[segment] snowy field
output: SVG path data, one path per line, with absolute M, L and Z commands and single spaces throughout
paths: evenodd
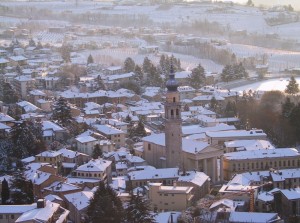
M 51 2 L 13 2 L 1 1 L 1 5 L 12 6 L 22 6 L 27 7 L 32 6 L 38 8 L 44 8 L 58 12 L 68 11 L 74 14 L 84 13 L 88 12 L 93 13 L 98 12 L 102 14 L 115 14 L 140 15 L 146 16 L 153 21 L 159 23 L 171 23 L 169 24 L 189 23 L 195 20 L 204 20 L 206 19 L 211 22 L 217 22 L 221 24 L 225 27 L 229 27 L 233 30 L 247 30 L 248 33 L 253 33 L 264 34 L 275 33 L 284 38 L 299 39 L 300 33 L 300 22 L 277 26 L 271 26 L 267 25 L 264 19 L 277 14 L 259 10 L 260 9 L 256 8 L 241 6 L 236 6 L 232 7 L 228 5 L 223 8 L 217 3 L 211 4 L 201 4 L 191 5 L 187 4 L 175 5 L 169 8 L 163 9 L 158 5 L 154 5 L 148 6 L 144 5 L 132 6 L 115 6 L 111 3 L 107 2 L 101 2 L 79 1 L 78 6 L 76 6 L 75 2 L 63 2 L 59 1 Z
M 290 78 L 277 78 L 279 79 L 274 79 L 258 82 L 251 84 L 235 88 L 231 89 L 231 90 L 240 92 L 252 90 L 253 91 L 270 91 L 275 90 L 284 91 L 289 82 Z M 298 84 L 300 85 L 300 77 L 296 78 L 295 78 Z
M 226 45 L 221 47 L 229 50 L 234 53 L 239 57 L 256 57 L 256 58 L 260 57 L 264 54 L 266 54 L 268 58 L 268 62 L 269 66 L 271 72 L 276 72 L 291 68 L 300 67 L 300 52 L 287 51 L 283 50 L 279 50 L 266 48 L 253 46 L 249 45 L 235 44 L 230 44 L 230 43 Z

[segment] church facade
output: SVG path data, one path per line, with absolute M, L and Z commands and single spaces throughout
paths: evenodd
M 144 146 L 143 156 L 147 163 L 157 168 L 171 168 L 178 167 L 182 171 L 194 170 L 206 173 L 210 178 L 212 182 L 218 182 L 219 176 L 217 165 L 217 160 L 223 153 L 222 148 L 217 145 L 212 146 L 207 142 L 194 140 L 182 137 L 181 112 L 180 94 L 177 89 L 178 88 L 178 84 L 174 77 L 174 73 L 171 72 L 170 77 L 166 84 L 167 89 L 165 105 L 165 133 L 159 134 L 153 134 L 143 138 L 143 148 Z

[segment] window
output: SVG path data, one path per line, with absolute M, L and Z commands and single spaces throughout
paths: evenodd
M 14 215 L 11 215 L 11 219 L 14 219 Z
M 176 109 L 176 116 L 179 116 L 179 109 Z
M 0 219 L 3 219 L 3 215 L 0 215 Z
M 173 102 L 176 102 L 176 98 L 174 96 L 173 98 Z
M 151 144 L 148 144 L 148 151 L 152 150 L 151 149 Z
M 171 117 L 175 116 L 174 115 L 174 112 L 172 108 L 171 110 Z

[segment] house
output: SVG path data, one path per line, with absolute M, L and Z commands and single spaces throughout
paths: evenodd
M 224 149 L 226 153 L 230 152 L 234 152 L 251 150 L 270 149 L 274 149 L 274 147 L 269 141 L 265 140 L 234 140 L 232 141 L 228 141 L 224 143 Z
M 93 128 L 101 134 L 102 134 L 108 139 L 115 143 L 118 147 L 126 145 L 125 144 L 125 139 L 126 133 L 116 128 L 109 125 L 99 125 L 95 124 L 97 125 L 93 125 Z
M 251 130 L 240 130 L 220 131 L 210 131 L 206 132 L 207 137 L 210 144 L 213 145 L 223 145 L 224 143 L 225 142 L 235 140 L 252 140 L 250 139 L 257 140 L 265 140 L 267 139 L 267 135 L 260 129 L 253 129 Z
M 34 104 L 37 105 L 38 100 L 41 99 L 45 99 L 46 95 L 43 91 L 35 89 L 30 91 L 29 92 L 29 101 Z
M 20 96 L 23 99 L 27 99 L 29 91 L 31 91 L 34 87 L 34 82 L 35 80 L 29 76 L 23 75 L 15 77 L 13 81 L 13 85 L 16 91 Z
M 16 103 L 22 110 L 23 111 L 26 113 L 36 113 L 41 111 L 41 109 L 33 104 L 27 101 L 21 101 L 17 103 Z
M 91 160 L 87 163 L 80 166 L 75 170 L 73 172 L 76 177 L 86 178 L 99 179 L 106 182 L 111 182 L 111 166 L 112 162 L 108 160 L 99 159 Z
M 43 195 L 50 195 L 50 194 L 58 196 L 64 199 L 64 196 L 67 194 L 78 192 L 82 190 L 82 188 L 76 185 L 75 185 L 68 183 L 59 181 L 55 181 L 47 187 L 46 186 L 43 190 Z
M 162 183 L 148 183 L 149 190 L 148 193 L 148 197 L 150 201 L 152 207 L 154 211 L 162 212 L 167 211 L 181 211 L 186 210 L 190 205 L 191 207 L 193 196 L 192 191 L 193 187 L 179 186 L 177 186 L 175 182 L 173 186 L 163 186 Z
M 23 56 L 11 56 L 10 58 L 9 56 L 10 65 L 12 66 L 16 66 L 20 65 L 18 66 L 23 66 L 27 64 L 27 58 Z
M 184 173 L 180 174 L 176 182 L 178 186 L 188 186 L 193 187 L 192 194 L 193 192 L 194 198 L 192 199 L 196 200 L 200 200 L 199 199 L 204 197 L 208 194 L 210 193 L 210 180 L 209 176 L 202 172 L 192 171 L 186 171 L 185 175 Z
M 57 141 L 64 140 L 67 136 L 67 131 L 63 128 L 61 127 L 57 124 L 51 121 L 44 121 L 42 122 L 43 136 L 45 141 L 49 144 L 56 140 Z
M 107 81 L 108 83 L 112 82 L 113 83 L 121 83 L 129 81 L 134 79 L 135 73 L 131 72 L 127 73 L 117 74 L 107 76 Z
M 9 61 L 3 58 L 0 58 L 0 70 L 2 70 L 6 67 L 8 66 Z
M 229 219 L 227 220 L 231 223 L 246 223 L 250 222 L 261 223 L 283 223 L 283 222 L 280 218 L 277 213 L 266 213 L 248 212 L 230 212 Z
M 69 215 L 69 211 L 65 209 L 59 204 L 41 199 L 36 203 L 25 205 L 0 205 L 0 223 L 13 223 L 17 222 L 22 223 L 45 222 L 57 222 L 58 220 L 62 223 L 66 223 L 68 215 Z
M 49 90 L 51 90 L 56 89 L 57 85 L 58 87 L 59 77 L 45 77 L 44 80 L 46 89 Z
M 296 188 L 284 189 L 273 192 L 274 197 L 274 201 L 275 211 L 286 218 L 295 219 L 295 222 L 299 222 L 300 218 L 300 188 L 298 187 Z
M 153 169 L 139 170 L 130 172 L 127 174 L 132 187 L 134 188 L 137 187 L 147 186 L 148 181 L 149 182 L 158 183 L 163 183 L 163 185 L 173 185 L 173 182 L 177 180 L 178 178 L 179 169 L 177 168 L 165 168 L 163 169 Z
M 72 222 L 77 223 L 81 223 L 91 199 L 94 195 L 94 192 L 90 191 L 79 191 L 81 192 L 72 193 L 65 195 L 65 199 L 67 200 L 67 208 L 70 212 L 69 218 Z
M 65 175 L 69 174 L 72 170 L 76 168 L 76 166 L 82 165 L 82 164 L 87 162 L 90 160 L 90 156 L 86 154 L 75 151 L 70 150 L 66 148 L 63 148 L 57 151 L 62 154 L 62 164 L 63 172 Z
M 35 162 L 40 162 L 49 163 L 54 165 L 60 167 L 62 160 L 62 154 L 60 152 L 56 151 L 48 150 L 36 155 L 35 158 Z
M 53 103 L 53 101 L 51 101 L 43 99 L 39 99 L 36 101 L 36 105 L 43 111 L 46 112 L 50 112 L 52 111 L 51 107 Z
M 196 95 L 196 91 L 193 87 L 189 86 L 181 86 L 177 88 L 179 89 L 178 90 L 180 95 L 180 99 L 182 100 L 187 99 L 191 99 L 195 97 Z
M 109 75 L 119 74 L 123 73 L 123 68 L 120 66 L 111 66 L 109 67 L 104 70 L 104 74 Z
M 66 182 L 67 183 L 72 184 L 78 186 L 82 188 L 82 190 L 88 190 L 92 189 L 97 186 L 98 186 L 101 179 L 88 178 L 82 177 L 83 178 L 75 177 L 67 177 Z
M 64 178 L 58 175 L 40 171 L 39 170 L 29 169 L 25 171 L 25 176 L 27 180 L 31 180 L 33 184 L 33 191 L 35 196 L 40 198 L 44 196 L 44 188 L 49 186 L 50 185 L 54 182 L 60 181 L 64 181 Z
M 91 136 L 87 135 L 88 136 L 80 136 L 76 138 L 75 138 L 77 150 L 80 152 L 87 154 L 91 156 L 93 152 L 95 145 L 98 144 L 98 140 L 95 138 Z

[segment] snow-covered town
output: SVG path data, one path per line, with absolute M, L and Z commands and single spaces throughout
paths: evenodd
M 111 223 L 300 223 L 300 88 L 300 4 L 296 1 L 269 1 L 247 0 L 243 1 L 181 0 L 41 0 L 1 0 L 0 6 L 0 223 Z

